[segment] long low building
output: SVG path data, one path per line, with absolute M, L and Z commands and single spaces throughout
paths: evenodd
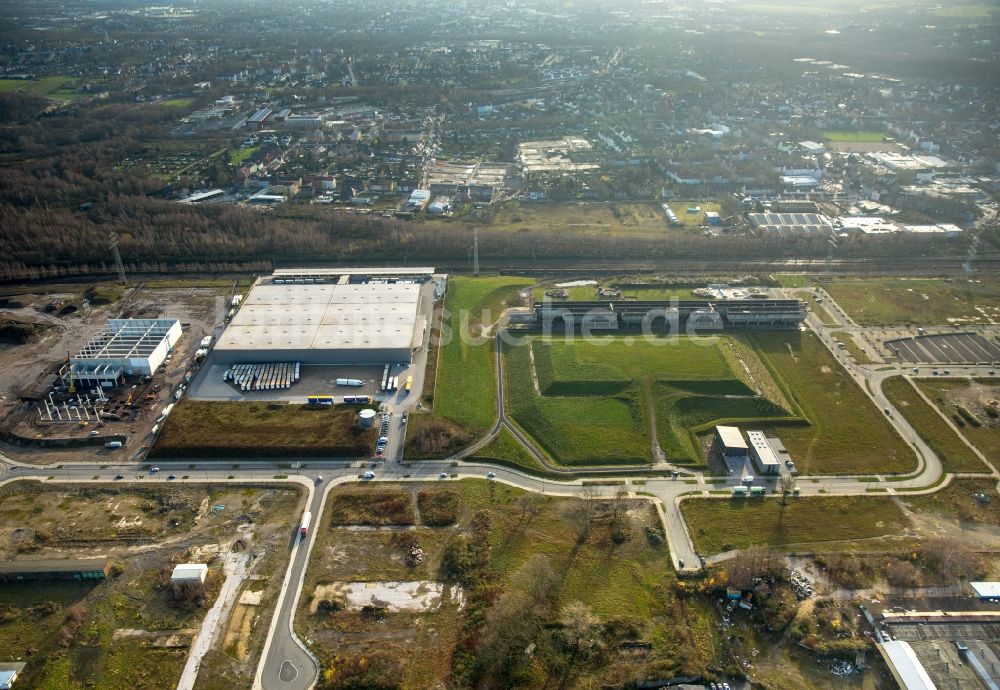
M 369 272 L 326 270 L 310 272 L 306 269 L 285 269 L 255 284 L 217 342 L 213 357 L 217 364 L 280 362 L 294 361 L 304 364 L 355 365 L 411 361 L 412 351 L 422 346 L 428 315 L 424 312 L 423 286 L 430 274 L 415 275 L 412 268 L 402 275 L 388 270 L 384 276 L 372 275 L 379 269 L 364 269 Z
M 763 432 L 758 430 L 751 430 L 747 432 L 750 454 L 758 472 L 762 474 L 778 474 L 780 470 L 780 461 Z
M 110 560 L 106 558 L 86 558 L 82 559 L 32 559 L 16 560 L 0 562 L 0 581 L 47 580 L 57 579 L 68 580 L 96 580 L 103 579 L 108 575 L 110 568 Z
M 773 329 L 796 329 L 806 316 L 805 303 L 796 299 L 740 299 L 734 300 L 632 301 L 623 300 L 558 302 L 540 302 L 535 305 L 536 324 L 545 329 L 578 328 L 583 327 L 598 330 L 636 329 L 645 327 L 657 331 L 691 326 L 696 330 L 713 330 L 750 328 Z
M 878 643 L 878 648 L 890 671 L 901 690 L 936 690 L 936 686 L 929 676 L 908 642 L 899 640 Z

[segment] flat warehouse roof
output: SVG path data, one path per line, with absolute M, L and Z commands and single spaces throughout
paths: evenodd
M 978 597 L 985 598 L 1000 598 L 1000 582 L 997 582 L 969 582 Z
M 726 426 L 716 426 L 716 430 L 723 444 L 728 448 L 734 448 L 747 449 L 748 447 L 738 427 Z
M 277 269 L 271 274 L 276 277 L 291 276 L 322 275 L 326 276 L 333 275 L 418 275 L 433 274 L 435 269 L 431 267 L 415 267 L 411 268 L 401 267 L 388 268 L 384 267 L 380 268 L 376 267 L 366 268 L 319 268 L 313 269 L 309 268 Z
M 226 351 L 278 349 L 301 350 L 354 349 L 362 350 L 409 349 L 418 346 L 422 337 L 423 320 L 419 318 L 421 286 L 415 283 L 383 283 L 349 284 L 330 283 L 277 285 L 259 282 L 245 297 L 243 304 L 217 342 L 216 349 Z

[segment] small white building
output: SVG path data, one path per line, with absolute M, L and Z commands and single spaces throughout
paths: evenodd
M 187 563 L 176 565 L 171 575 L 171 585 L 177 585 L 190 584 L 195 583 L 204 585 L 207 574 L 208 565 L 202 564 Z
M 721 452 L 724 458 L 733 458 L 737 459 L 746 457 L 748 453 L 748 447 L 742 436 L 739 428 L 730 426 L 716 426 L 716 441 Z

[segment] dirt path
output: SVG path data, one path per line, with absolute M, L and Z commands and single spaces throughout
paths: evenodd
M 249 553 L 228 551 L 223 568 L 226 578 L 215 603 L 205 616 L 196 638 L 192 644 L 187 660 L 176 690 L 194 690 L 201 660 L 211 647 L 213 641 L 219 633 L 224 635 L 226 628 L 225 624 L 235 603 L 242 584 L 247 575 L 250 558 Z

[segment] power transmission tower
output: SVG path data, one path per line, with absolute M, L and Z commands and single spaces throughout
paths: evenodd
M 126 283 L 126 279 L 124 266 L 118 246 L 118 238 L 114 231 L 109 230 L 109 246 L 113 252 L 119 283 L 124 284 Z
M 479 249 L 478 234 L 478 227 L 474 228 L 473 267 L 474 277 L 480 277 Z

